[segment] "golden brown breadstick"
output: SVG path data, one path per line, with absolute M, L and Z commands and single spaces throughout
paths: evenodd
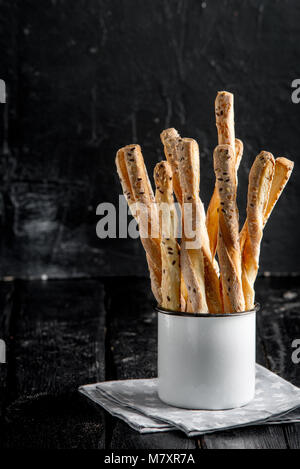
M 158 268 L 153 262 L 149 254 L 147 252 L 146 254 L 146 258 L 150 275 L 151 287 L 153 294 L 159 306 L 162 302 L 161 283 L 161 279 L 162 275 L 161 270 L 158 269 Z
M 134 196 L 135 202 L 139 204 L 138 208 L 139 212 L 140 235 L 144 243 L 144 246 L 155 266 L 161 271 L 160 239 L 159 234 L 159 227 L 154 196 L 142 155 L 140 145 L 136 145 L 134 146 L 127 146 L 124 150 L 124 158 L 126 167 L 132 190 Z
M 179 246 L 176 240 L 177 228 L 177 216 L 173 196 L 172 170 L 168 162 L 162 161 L 155 166 L 154 173 L 154 177 L 156 188 L 155 200 L 158 206 L 160 221 L 161 243 L 162 273 L 161 291 L 162 299 L 162 307 L 170 310 L 177 311 L 181 310 L 181 293 L 180 250 Z
M 218 192 L 217 188 L 215 187 L 211 200 L 208 207 L 206 218 L 206 224 L 209 238 L 210 242 L 210 249 L 213 257 L 215 256 L 217 247 L 218 223 L 218 211 L 220 203 Z M 243 144 L 241 140 L 235 138 L 236 169 L 237 172 L 242 158 L 243 152 Z
M 218 135 L 218 145 L 227 144 L 232 146 L 236 156 L 236 170 L 237 172 L 243 153 L 243 145 L 241 141 L 235 138 L 234 117 L 234 99 L 233 94 L 223 91 L 218 93 L 215 102 L 215 109 L 216 123 Z M 218 226 L 219 228 L 218 215 L 220 203 L 216 186 L 207 210 L 206 222 L 210 243 L 210 247 L 213 258 L 216 253 L 217 246 Z
M 179 204 L 182 204 L 182 190 L 180 184 L 178 169 L 178 163 L 176 151 L 176 145 L 181 137 L 175 128 L 170 128 L 163 131 L 160 136 L 162 142 L 164 146 L 164 152 L 167 160 L 171 166 L 172 171 L 173 175 L 173 187 L 176 198 Z M 187 289 L 185 285 L 183 276 L 181 273 L 181 311 L 186 311 L 187 299 Z
M 206 302 L 206 298 L 204 280 L 204 269 L 203 256 L 201 250 L 197 250 L 187 249 L 186 244 L 187 240 L 183 239 L 181 247 L 181 267 L 188 293 L 188 299 L 186 307 L 186 312 L 193 313 L 208 313 L 208 307 Z
M 283 157 L 280 157 L 275 159 L 275 170 L 271 188 L 268 203 L 264 215 L 264 225 L 265 225 L 273 209 L 285 187 L 290 177 L 293 170 L 294 164 L 291 160 Z
M 242 265 L 242 279 L 246 310 L 250 310 L 254 308 L 254 303 L 255 297 L 254 286 L 259 266 L 260 245 L 263 233 L 264 221 L 264 215 L 268 204 L 270 191 L 273 179 L 275 162 L 272 154 L 264 151 L 262 151 L 256 158 L 250 171 L 249 178 L 247 212 L 247 217 L 245 225 L 243 238 Z
M 116 160 L 117 170 L 125 197 L 131 210 L 139 225 L 141 241 L 147 254 L 147 260 L 150 273 L 151 283 L 153 293 L 158 303 L 161 304 L 161 259 L 159 230 L 157 214 L 154 208 L 154 198 L 142 155 L 139 145 L 129 145 L 117 151 Z M 158 237 L 151 237 L 151 232 L 158 235 Z M 140 207 L 144 207 L 145 210 L 141 211 Z M 141 205 L 137 206 L 138 201 Z
M 165 156 L 171 167 L 173 175 L 173 187 L 178 203 L 182 204 L 182 191 L 180 185 L 178 170 L 178 161 L 177 161 L 175 148 L 180 137 L 180 136 L 176 129 L 170 128 L 163 131 L 160 136 L 164 147 Z
M 245 306 L 241 279 L 241 257 L 239 241 L 239 232 L 238 211 L 236 203 L 236 183 L 235 154 L 231 146 L 227 145 L 218 145 L 214 152 L 214 168 L 216 176 L 216 184 L 220 200 L 219 221 L 219 231 L 217 248 L 221 273 L 222 291 L 225 312 L 229 313 L 243 311 Z
M 182 202 L 184 203 L 183 216 L 183 229 L 181 251 L 181 266 L 184 279 L 188 294 L 187 312 L 208 312 L 208 307 L 206 301 L 203 254 L 201 248 L 201 238 L 199 208 L 198 200 L 199 198 L 199 152 L 197 143 L 191 139 L 179 139 L 176 146 L 176 158 L 179 164 L 178 168 L 179 172 L 180 184 L 182 191 Z
M 275 206 L 287 183 L 290 177 L 293 170 L 294 164 L 291 160 L 283 157 L 280 157 L 275 160 L 275 169 L 271 187 L 269 197 L 268 203 L 264 215 L 264 227 L 267 221 Z M 240 239 L 241 253 L 243 249 L 247 233 L 247 226 L 246 221 L 240 233 Z
M 183 213 L 184 233 L 182 245 L 182 261 L 181 266 L 188 292 L 189 301 L 188 306 L 189 311 L 204 311 L 208 309 L 211 313 L 222 313 L 222 307 L 219 280 L 210 250 L 208 236 L 205 223 L 205 213 L 204 208 L 199 196 L 199 183 L 200 179 L 199 158 L 199 151 L 197 143 L 195 140 L 185 138 L 178 142 L 176 149 L 177 159 L 179 162 L 179 176 L 183 195 L 184 207 Z M 198 244 L 194 250 L 189 248 L 191 237 L 187 232 L 188 210 L 190 208 L 192 223 L 192 230 L 198 238 Z
M 225 91 L 220 91 L 222 92 L 218 92 L 215 102 L 215 109 L 216 123 L 218 135 L 218 141 L 219 145 L 225 144 L 230 145 L 235 152 L 235 138 L 234 115 L 234 98 L 233 94 Z

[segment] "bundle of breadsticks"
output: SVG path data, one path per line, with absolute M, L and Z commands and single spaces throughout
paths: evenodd
M 117 152 L 116 164 L 124 195 L 139 227 L 141 241 L 145 250 L 153 293 L 159 306 L 167 310 L 191 313 L 220 314 L 253 310 L 255 306 L 254 284 L 258 273 L 260 250 L 264 227 L 293 170 L 293 162 L 283 157 L 275 158 L 268 151 L 261 151 L 255 159 L 249 174 L 246 221 L 240 231 L 237 203 L 237 176 L 243 153 L 243 142 L 235 137 L 234 114 L 234 96 L 224 90 L 216 95 L 215 108 L 218 144 L 214 151 L 213 160 L 216 181 L 214 191 L 206 213 L 200 197 L 200 164 L 198 143 L 190 138 L 182 138 L 173 127 L 160 133 L 166 159 L 157 164 L 154 171 L 155 195 L 149 179 L 140 146 L 136 144 L 128 145 Z

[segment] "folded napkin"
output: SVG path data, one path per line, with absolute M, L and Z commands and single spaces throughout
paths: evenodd
M 254 400 L 244 407 L 221 411 L 204 411 L 187 410 L 167 405 L 158 399 L 157 390 L 157 379 L 150 379 L 114 381 L 92 384 L 80 387 L 79 391 L 108 411 L 112 415 L 121 419 L 140 433 L 150 433 L 174 430 L 181 430 L 189 437 L 227 429 L 260 424 L 275 424 L 295 422 L 300 422 L 300 411 L 295 410 L 300 406 L 300 389 L 276 375 L 260 365 L 256 365 L 256 392 Z

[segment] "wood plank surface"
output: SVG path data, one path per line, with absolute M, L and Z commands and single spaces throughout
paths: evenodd
M 289 449 L 300 449 L 300 425 L 299 423 L 296 423 L 292 424 L 284 425 L 283 428 L 284 429 Z
M 253 426 L 244 428 L 228 430 L 223 432 L 217 432 L 213 434 L 206 435 L 200 439 L 202 447 L 208 449 L 286 449 L 287 447 L 283 430 L 279 425 L 268 425 L 266 426 Z
M 0 424 L 0 447 L 41 448 L 59 448 L 156 449 L 299 448 L 299 425 L 254 426 L 220 432 L 191 439 L 178 432 L 140 435 L 118 419 L 113 418 L 78 393 L 77 388 L 80 384 L 111 379 L 155 377 L 156 373 L 156 318 L 148 279 L 126 277 L 103 280 L 37 281 L 0 283 L 1 334 L 8 337 L 8 362 L 4 369 L 1 364 L 1 400 L 5 405 Z M 299 386 L 299 366 L 290 361 L 290 343 L 299 333 L 298 280 L 286 281 L 259 279 L 257 289 L 258 298 L 264 306 L 258 316 L 257 360 Z
M 77 391 L 77 386 L 105 379 L 105 318 L 103 285 L 96 281 L 77 281 L 21 282 L 17 294 L 19 298 L 20 310 L 14 317 L 14 322 L 11 328 L 13 332 L 14 342 L 13 354 L 9 355 L 11 374 L 7 390 L 5 420 L 2 430 L 1 445 L 6 447 L 63 448 L 92 448 L 103 447 L 105 443 L 105 419 L 102 411 L 91 406 Z

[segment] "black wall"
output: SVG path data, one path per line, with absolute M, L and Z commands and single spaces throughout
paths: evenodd
M 213 188 L 212 152 L 217 142 L 214 118 L 214 101 L 217 90 L 225 89 L 235 94 L 236 133 L 245 143 L 245 153 L 239 173 L 239 197 L 242 224 L 244 217 L 248 171 L 255 156 L 262 149 L 293 159 L 296 165 L 293 177 L 267 225 L 262 248 L 261 271 L 297 271 L 300 257 L 298 246 L 300 231 L 298 204 L 300 200 L 299 173 L 299 128 L 300 106 L 291 102 L 291 82 L 300 76 L 300 1 L 210 0 L 204 2 L 193 0 L 30 0 L 14 1 L 0 1 L 0 78 L 5 79 L 8 87 L 8 104 L 1 105 L 0 148 L 1 276 L 37 276 L 44 274 L 54 277 L 76 275 L 144 274 L 145 270 L 144 254 L 138 240 L 99 240 L 96 236 L 96 206 L 103 201 L 116 202 L 121 189 L 115 172 L 114 159 L 116 149 L 128 143 L 141 143 L 150 174 L 162 154 L 159 132 L 170 125 L 176 127 L 182 135 L 197 138 L 201 153 L 201 196 L 207 207 Z

